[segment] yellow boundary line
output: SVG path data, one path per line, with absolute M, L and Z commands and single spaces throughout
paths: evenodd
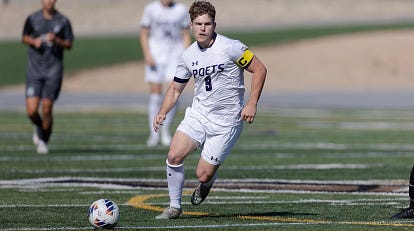
M 289 218 L 261 216 L 238 216 L 238 218 L 243 219 L 247 219 L 267 221 L 291 222 L 304 223 L 308 223 L 331 224 L 339 224 L 360 225 L 375 226 L 404 227 L 414 227 L 414 224 L 391 223 L 381 222 L 357 222 L 359 221 L 351 222 L 336 222 L 321 220 L 305 219 Z M 146 203 L 147 200 L 156 198 L 167 197 L 169 194 L 157 194 L 153 195 L 142 195 L 134 197 L 127 201 L 128 204 L 136 208 L 154 211 L 163 212 L 164 208 L 156 206 L 151 205 Z M 183 214 L 197 216 L 211 216 L 214 214 L 204 213 L 206 212 L 188 211 L 189 212 L 184 211 Z M 221 215 L 215 214 L 213 216 L 219 216 Z

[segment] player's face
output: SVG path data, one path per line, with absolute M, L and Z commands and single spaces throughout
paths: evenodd
M 208 14 L 204 14 L 204 15 L 199 16 L 194 19 L 191 24 L 191 29 L 194 35 L 195 39 L 201 47 L 207 48 L 210 44 L 212 41 L 216 25 L 216 24 Z
M 165 6 L 171 6 L 173 4 L 173 0 L 161 0 L 161 3 Z
M 43 8 L 48 11 L 50 11 L 54 9 L 55 4 L 57 0 L 42 0 Z

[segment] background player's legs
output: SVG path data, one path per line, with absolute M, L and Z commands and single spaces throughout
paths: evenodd
M 45 98 L 46 99 L 42 99 L 42 112 L 43 116 L 42 127 L 42 131 L 43 133 L 41 139 L 46 143 L 48 143 L 49 142 L 52 131 L 53 123 L 53 107 L 54 103 L 52 100 Z
M 45 134 L 45 130 L 43 128 L 44 121 L 40 115 L 38 111 L 38 109 L 40 102 L 40 97 L 36 96 L 32 96 L 34 97 L 27 97 L 26 100 L 26 108 L 27 114 L 32 123 L 36 126 L 36 130 L 34 135 L 33 133 L 33 141 L 36 146 L 37 150 L 37 153 L 41 154 L 45 154 L 48 153 L 48 149 L 46 143 L 44 139 Z
M 32 97 L 27 97 L 26 100 L 26 112 L 28 117 L 35 126 L 36 126 L 37 134 L 39 138 L 43 136 L 42 131 L 42 119 L 38 111 L 38 109 L 40 101 L 40 97 L 36 96 Z
M 149 126 L 150 136 L 147 141 L 147 146 L 151 146 L 149 147 L 156 146 L 159 142 L 159 133 L 155 132 L 152 125 L 153 120 L 161 106 L 162 102 L 162 84 L 158 83 L 149 83 L 150 87 L 150 93 L 148 105 L 148 114 Z
M 171 142 L 171 137 L 170 128 L 176 114 L 179 108 L 179 101 L 177 101 L 175 106 L 171 109 L 167 115 L 162 127 L 161 128 L 161 141 L 162 145 L 167 146 L 169 146 Z M 177 62 L 171 61 L 166 64 L 161 66 L 165 67 L 164 71 L 162 73 L 164 81 L 167 81 L 169 84 L 168 80 L 169 81 L 173 81 L 173 77 L 175 74 L 176 68 L 178 64 Z M 180 58 L 178 57 L 173 57 L 175 58 L 171 60 L 177 60 Z
M 179 103 L 177 102 L 176 104 L 170 111 L 167 115 L 165 120 L 161 128 L 161 141 L 164 146 L 169 146 L 171 142 L 171 140 L 170 127 L 172 123 L 177 111 L 179 107 Z

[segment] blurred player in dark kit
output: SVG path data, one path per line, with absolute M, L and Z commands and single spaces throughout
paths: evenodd
M 26 95 L 26 111 L 29 118 L 35 126 L 35 130 L 33 136 L 33 141 L 39 154 L 45 154 L 49 151 L 47 145 L 51 136 L 53 121 L 53 106 L 59 95 L 61 87 L 63 75 L 63 64 L 64 50 L 72 48 L 74 37 L 70 21 L 55 8 L 56 0 L 42 0 L 42 8 L 28 16 L 25 22 L 22 35 L 22 41 L 29 46 L 27 63 L 25 97 Z M 38 112 L 41 105 L 42 115 Z

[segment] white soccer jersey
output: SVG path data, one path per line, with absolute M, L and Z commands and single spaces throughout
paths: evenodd
M 253 55 L 244 44 L 237 40 L 230 39 L 224 36 L 217 34 L 214 42 L 209 48 L 203 49 L 195 42 L 183 52 L 182 62 L 178 65 L 174 80 L 177 82 L 187 82 L 194 75 L 194 98 L 192 104 L 192 109 L 213 123 L 222 126 L 234 126 L 242 122 L 240 116 L 244 101 L 244 94 L 245 90 L 244 81 L 244 68 L 249 64 L 253 57 Z
M 157 63 L 166 63 L 169 59 L 174 58 L 168 55 L 169 54 L 179 56 L 185 48 L 184 47 L 182 33 L 182 29 L 189 28 L 190 21 L 187 7 L 180 3 L 174 3 L 174 5 L 170 7 L 164 7 L 160 1 L 156 1 L 149 4 L 145 7 L 141 21 L 141 27 L 145 27 L 150 28 L 149 41 L 149 45 L 150 51 Z

